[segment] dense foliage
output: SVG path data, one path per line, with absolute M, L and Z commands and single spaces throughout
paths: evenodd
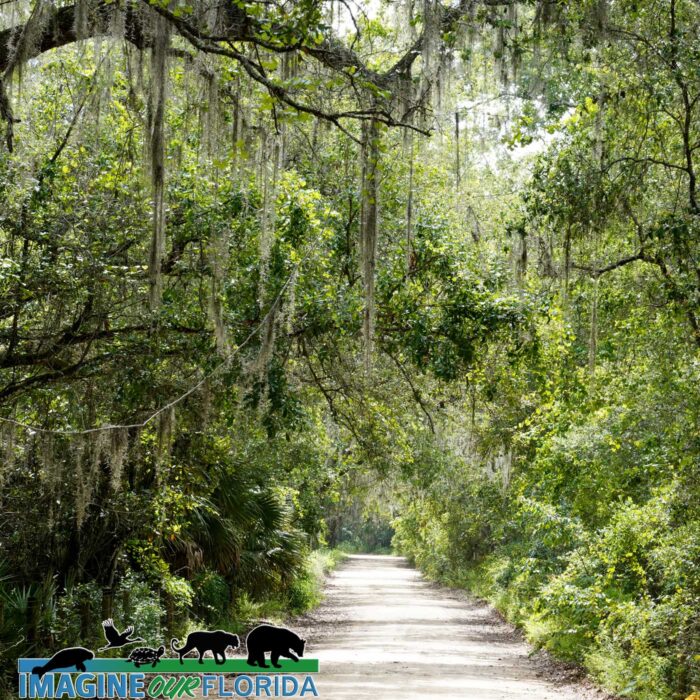
M 645 700 L 684 697 L 700 685 L 699 347 L 700 333 L 699 209 L 697 188 L 700 10 L 692 1 L 382 2 L 356 8 L 345 2 L 19 1 L 0 4 L 0 113 L 6 133 L 0 171 L 0 658 L 9 669 L 15 658 L 97 640 L 100 619 L 140 620 L 139 633 L 151 640 L 194 624 L 240 627 L 254 618 L 303 610 L 318 600 L 318 575 L 329 557 L 310 552 L 324 544 L 381 549 L 393 543 L 432 576 L 482 593 L 525 627 L 533 641 L 586 666 L 603 684 L 626 696 Z
M 511 137 L 514 144 L 530 140 L 543 126 L 555 136 L 537 159 L 519 211 L 510 217 L 521 257 L 529 252 L 522 288 L 539 310 L 535 334 L 536 354 L 513 363 L 508 355 L 492 353 L 468 380 L 474 406 L 467 449 L 411 475 L 406 508 L 398 520 L 397 545 L 432 575 L 475 589 L 524 626 L 530 638 L 567 659 L 583 663 L 604 684 L 626 697 L 646 699 L 685 697 L 700 684 L 700 580 L 697 287 L 698 216 L 695 173 L 698 136 L 697 105 L 700 89 L 696 73 L 698 13 L 693 3 L 648 3 L 615 4 L 606 17 L 603 45 L 574 41 L 569 47 L 568 108 L 555 124 L 548 115 L 524 114 Z

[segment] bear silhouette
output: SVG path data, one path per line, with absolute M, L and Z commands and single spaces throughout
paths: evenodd
M 203 663 L 203 656 L 206 651 L 211 651 L 217 664 L 225 664 L 225 653 L 228 646 L 236 650 L 240 643 L 237 635 L 221 630 L 215 631 L 199 631 L 191 633 L 187 636 L 185 645 L 179 648 L 175 644 L 179 641 L 174 638 L 171 641 L 171 649 L 179 655 L 180 664 L 183 664 L 183 657 L 191 651 L 196 650 L 199 655 L 199 663 Z
M 53 655 L 43 666 L 37 666 L 32 669 L 32 673 L 36 674 L 41 678 L 45 673 L 60 669 L 74 667 L 81 672 L 85 672 L 86 668 L 84 662 L 94 659 L 94 652 L 82 647 L 74 647 L 61 650 Z
M 267 668 L 265 653 L 270 652 L 270 661 L 275 668 L 281 667 L 278 662 L 280 657 L 285 657 L 297 662 L 304 652 L 305 640 L 289 629 L 266 624 L 262 624 L 254 629 L 248 634 L 246 642 L 248 653 L 247 663 L 251 666 L 258 666 L 262 668 Z

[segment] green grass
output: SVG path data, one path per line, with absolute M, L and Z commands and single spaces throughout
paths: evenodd
M 346 558 L 347 554 L 337 549 L 321 549 L 313 552 L 308 557 L 304 573 L 293 583 L 286 595 L 286 608 L 287 612 L 295 615 L 304 613 L 318 606 L 323 598 L 323 589 L 326 576 L 332 571 Z
M 288 587 L 285 591 L 276 596 L 261 601 L 255 600 L 246 594 L 239 596 L 224 624 L 232 631 L 240 634 L 249 629 L 251 624 L 262 619 L 281 624 L 290 618 L 307 612 L 318 606 L 323 598 L 323 590 L 326 578 L 348 555 L 337 549 L 319 549 L 310 553 L 305 563 L 303 571 Z
M 251 628 L 263 619 L 274 624 L 285 624 L 290 618 L 306 613 L 319 605 L 323 598 L 323 590 L 327 575 L 332 571 L 347 557 L 346 553 L 336 549 L 319 549 L 310 553 L 307 557 L 302 571 L 288 587 L 276 595 L 263 599 L 256 599 L 246 593 L 240 593 L 230 605 L 221 608 L 221 615 L 206 622 L 191 618 L 182 633 L 183 637 L 190 632 L 206 628 L 220 628 L 244 636 Z

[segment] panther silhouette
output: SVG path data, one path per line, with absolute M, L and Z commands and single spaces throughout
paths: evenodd
M 199 656 L 199 663 L 203 663 L 203 656 L 206 651 L 211 651 L 217 664 L 221 664 L 225 663 L 225 653 L 228 646 L 236 650 L 240 643 L 237 635 L 222 630 L 212 631 L 201 631 L 193 632 L 188 635 L 184 646 L 179 648 L 175 645 L 178 641 L 175 637 L 171 641 L 171 649 L 179 655 L 180 663 L 184 663 L 182 658 L 191 651 L 196 650 Z

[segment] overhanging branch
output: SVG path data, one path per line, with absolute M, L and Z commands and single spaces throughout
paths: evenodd
M 622 258 L 603 267 L 596 267 L 572 263 L 570 267 L 587 273 L 594 278 L 597 278 L 604 274 L 637 261 L 646 261 L 647 257 L 643 251 L 639 251 L 638 253 Z
M 313 58 L 329 69 L 344 76 L 354 84 L 359 80 L 394 96 L 410 74 L 414 61 L 421 52 L 424 39 L 422 34 L 395 64 L 384 72 L 370 69 L 357 53 L 335 36 L 328 34 L 318 43 L 295 38 L 287 43 L 270 40 L 270 36 L 284 36 L 286 27 L 281 26 L 263 29 L 261 20 L 246 13 L 244 9 L 232 3 L 226 9 L 226 30 L 215 34 L 209 34 L 184 17 L 177 16 L 164 7 L 145 0 L 140 3 L 131 1 L 123 5 L 103 0 L 93 0 L 88 11 L 89 21 L 79 37 L 76 28 L 76 6 L 46 7 L 39 38 L 22 46 L 21 60 L 26 60 L 89 37 L 105 36 L 112 33 L 115 11 L 124 13 L 124 38 L 142 51 L 152 44 L 150 33 L 144 25 L 144 15 L 140 8 L 141 3 L 167 17 L 181 35 L 199 51 L 226 56 L 237 60 L 251 78 L 262 85 L 277 99 L 295 109 L 332 122 L 348 134 L 340 121 L 346 119 L 373 119 L 392 127 L 416 128 L 392 115 L 390 104 L 392 97 L 387 98 L 387 106 L 373 110 L 328 111 L 302 102 L 281 85 L 267 77 L 264 70 L 237 48 L 237 44 L 256 45 L 271 51 L 298 51 Z M 12 69 L 17 59 L 16 50 L 25 32 L 26 24 L 0 30 L 0 75 Z M 474 2 L 461 0 L 458 5 L 451 7 L 440 6 L 442 33 L 449 31 L 473 11 Z M 479 0 L 484 6 L 505 6 L 513 3 L 509 0 Z M 415 129 L 426 135 L 427 130 Z

